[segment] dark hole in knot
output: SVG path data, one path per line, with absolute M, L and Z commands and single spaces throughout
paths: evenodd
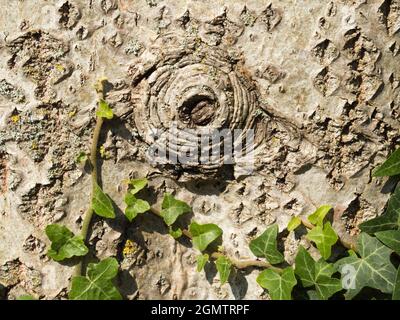
M 179 117 L 182 121 L 190 126 L 205 126 L 212 122 L 215 116 L 215 111 L 216 103 L 212 98 L 205 96 L 197 95 L 190 98 L 184 102 L 179 111 Z

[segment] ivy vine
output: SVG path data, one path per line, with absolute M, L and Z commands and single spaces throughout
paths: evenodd
M 218 225 L 211 223 L 202 224 L 192 221 L 186 230 L 178 227 L 179 218 L 192 210 L 188 204 L 176 198 L 171 194 L 165 192 L 160 211 L 153 207 L 145 200 L 138 197 L 139 192 L 148 186 L 147 178 L 128 180 L 128 189 L 124 199 L 125 205 L 125 217 L 131 222 L 141 215 L 150 213 L 162 219 L 170 234 L 175 240 L 186 236 L 198 251 L 196 270 L 202 272 L 207 264 L 214 263 L 218 272 L 221 284 L 228 282 L 233 269 L 243 269 L 252 268 L 261 269 L 256 281 L 269 295 L 272 300 L 307 299 L 351 299 L 362 296 L 361 292 L 372 288 L 374 298 L 400 300 L 400 183 L 396 188 L 389 201 L 386 212 L 381 216 L 361 224 L 356 243 L 348 243 L 337 234 L 327 216 L 332 210 L 331 206 L 323 205 L 305 219 L 294 216 L 287 225 L 286 232 L 295 232 L 302 227 L 306 232 L 306 240 L 319 251 L 321 258 L 316 261 L 305 247 L 299 246 L 294 265 L 288 264 L 278 246 L 279 229 L 276 224 L 267 227 L 264 232 L 250 242 L 249 248 L 257 259 L 251 260 L 239 260 L 228 255 L 222 247 L 211 246 L 223 236 L 223 231 Z M 99 185 L 97 156 L 99 152 L 99 139 L 104 121 L 112 119 L 114 114 L 106 100 L 104 88 L 107 79 L 101 79 L 96 86 L 99 98 L 90 156 L 80 153 L 77 157 L 77 162 L 88 162 L 91 167 L 92 190 L 89 205 L 84 217 L 80 234 L 76 235 L 65 226 L 56 224 L 48 225 L 45 232 L 51 243 L 47 256 L 56 261 L 61 261 L 75 257 L 80 257 L 80 262 L 76 265 L 69 292 L 69 299 L 97 300 L 120 300 L 122 296 L 113 282 L 118 273 L 119 265 L 117 260 L 111 257 L 96 263 L 89 263 L 85 271 L 83 266 L 89 250 L 87 246 L 88 236 L 93 214 L 110 219 L 116 218 L 112 201 Z M 373 173 L 373 177 L 395 176 L 400 174 L 400 149 L 398 149 Z M 334 245 L 342 246 L 344 254 L 338 257 L 332 257 L 332 249 Z M 22 300 L 34 299 L 27 294 L 18 298 Z

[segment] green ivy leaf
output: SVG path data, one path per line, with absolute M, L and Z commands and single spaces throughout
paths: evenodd
M 167 193 L 165 193 L 162 205 L 161 215 L 168 226 L 172 225 L 178 218 L 180 216 L 185 213 L 187 213 L 191 211 L 191 207 L 186 203 L 183 201 L 178 200 L 174 198 L 171 194 Z
M 80 151 L 76 158 L 76 163 L 81 164 L 86 162 L 88 158 L 87 154 L 85 152 L 81 151 L 81 153 Z
M 305 288 L 313 286 L 315 287 L 318 299 L 326 300 L 334 294 L 342 289 L 341 280 L 334 278 L 332 278 L 332 274 L 336 271 L 333 264 L 329 264 L 322 259 L 316 262 L 311 256 L 306 249 L 305 250 L 301 245 L 295 260 L 295 272 L 299 277 L 302 283 Z
M 300 226 L 302 222 L 300 218 L 298 217 L 292 217 L 287 226 L 287 230 L 290 232 L 295 230 L 298 226 Z
M 67 227 L 60 225 L 56 224 L 52 224 L 47 226 L 45 232 L 51 242 L 51 247 L 46 254 L 51 258 L 56 261 L 61 261 L 70 258 L 74 256 L 83 256 L 88 253 L 88 249 L 84 243 L 83 237 L 79 236 L 75 236 Z
M 109 105 L 105 100 L 101 99 L 100 99 L 96 113 L 97 116 L 103 118 L 110 120 L 113 118 L 113 112 Z
M 133 195 L 135 195 L 136 194 L 147 186 L 148 182 L 149 181 L 145 178 L 141 178 L 143 179 L 133 179 L 129 181 L 130 190 L 128 191 Z
M 177 239 L 181 237 L 183 233 L 181 229 L 179 228 L 178 227 L 175 231 L 170 225 L 169 230 L 169 234 L 175 239 Z
M 342 274 L 342 278 L 348 277 L 348 275 L 343 273 L 342 268 L 346 266 L 346 270 L 350 267 L 354 270 L 353 279 L 354 288 L 349 288 L 345 296 L 349 299 L 353 298 L 363 287 L 370 287 L 380 290 L 385 293 L 391 293 L 393 290 L 393 285 L 396 275 L 396 270 L 390 261 L 390 256 L 392 251 L 375 238 L 365 233 L 361 233 L 357 242 L 357 246 L 360 257 L 352 255 L 341 259 L 335 263 L 336 267 Z
M 138 199 L 133 195 L 131 193 L 127 193 L 124 200 L 127 205 L 127 206 L 125 210 L 125 215 L 130 222 L 132 222 L 138 215 L 146 212 L 150 210 L 150 206 L 148 202 L 144 200 L 140 199 Z
M 97 183 L 94 184 L 94 189 L 92 201 L 92 207 L 95 213 L 100 216 L 106 218 L 115 218 L 115 213 L 113 205 L 111 200 L 108 195 L 105 194 Z
M 400 228 L 400 184 L 398 184 L 394 192 L 390 198 L 386 212 L 383 215 L 360 224 L 359 228 L 363 231 L 368 233 L 373 234 L 380 231 L 383 231 Z
M 31 295 L 25 294 L 20 296 L 19 296 L 15 299 L 18 300 L 38 300 Z
M 265 257 L 271 264 L 275 264 L 280 263 L 284 261 L 284 257 L 277 249 L 277 240 L 276 240 L 278 233 L 278 226 L 275 224 L 266 229 L 264 233 L 257 238 L 251 241 L 249 246 L 254 255 L 258 257 Z
M 383 243 L 388 247 L 393 250 L 398 254 L 400 255 L 400 230 L 386 230 L 388 231 L 383 231 L 375 233 L 375 236 Z
M 120 293 L 114 285 L 112 281 L 117 275 L 119 266 L 117 260 L 114 258 L 108 258 L 96 264 L 92 263 L 88 265 L 86 277 L 81 276 L 77 276 L 72 279 L 72 285 L 71 290 L 68 297 L 72 300 L 121 300 L 122 298 Z
M 324 220 L 326 216 L 332 208 L 331 206 L 327 205 L 322 205 L 312 214 L 308 217 L 308 219 L 312 224 L 323 227 Z
M 207 254 L 200 254 L 199 256 L 198 254 L 196 261 L 197 259 L 197 272 L 201 272 L 204 268 L 206 264 L 209 260 L 209 255 Z
M 400 266 L 397 271 L 396 276 L 393 292 L 392 296 L 392 300 L 400 300 Z
M 225 284 L 228 280 L 231 272 L 232 263 L 231 262 L 228 258 L 224 256 L 220 256 L 216 261 L 216 267 L 219 274 L 221 284 Z
M 221 236 L 223 232 L 221 228 L 214 224 L 205 224 L 201 225 L 196 223 L 197 222 L 192 222 L 189 227 L 189 231 L 193 237 L 192 242 L 195 247 L 202 252 L 207 248 L 210 244 Z
M 400 148 L 399 148 L 392 153 L 386 161 L 373 172 L 373 176 L 375 177 L 392 176 L 400 174 Z
M 331 226 L 330 222 L 326 222 L 324 226 L 317 226 L 309 231 L 306 237 L 311 241 L 315 243 L 322 256 L 325 260 L 329 258 L 331 254 L 331 249 L 333 245 L 337 242 L 338 238 L 337 234 Z
M 290 267 L 283 269 L 282 275 L 271 269 L 267 269 L 261 272 L 257 278 L 257 283 L 262 287 L 268 290 L 268 292 L 272 300 L 292 300 L 291 295 L 293 288 L 297 283 L 293 269 Z

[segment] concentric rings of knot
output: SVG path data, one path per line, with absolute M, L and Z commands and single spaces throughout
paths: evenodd
M 242 71 L 237 59 L 232 58 L 226 51 L 217 47 L 210 47 L 193 39 L 180 42 L 174 41 L 166 41 L 143 54 L 140 63 L 134 65 L 130 70 L 133 77 L 133 94 L 135 121 L 139 134 L 148 145 L 161 149 L 168 144 L 169 159 L 163 164 L 173 164 L 174 155 L 181 155 L 188 152 L 188 147 L 192 147 L 199 143 L 198 136 L 218 130 L 227 130 L 232 132 L 236 129 L 240 129 L 240 139 L 234 140 L 243 142 L 244 137 L 249 130 L 255 126 L 255 111 L 257 107 L 258 95 L 254 84 Z M 206 172 L 217 170 L 226 162 L 226 156 L 222 152 L 208 162 L 196 161 L 180 164 L 181 168 Z M 205 154 L 222 141 L 211 141 L 208 146 L 201 145 L 201 151 Z M 178 138 L 167 141 L 161 137 L 163 132 L 169 132 Z

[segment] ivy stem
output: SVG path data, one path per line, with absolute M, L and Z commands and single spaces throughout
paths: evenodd
M 94 212 L 91 203 L 93 196 L 95 186 L 98 184 L 98 166 L 97 162 L 98 148 L 99 141 L 104 120 L 101 116 L 96 116 L 96 124 L 94 128 L 89 160 L 91 168 L 91 182 L 92 186 L 90 198 L 88 207 L 84 215 L 81 231 L 81 236 L 86 244 L 87 243 L 89 230 Z M 76 276 L 82 275 L 84 258 L 83 257 L 75 267 L 74 274 Z M 101 85 L 98 90 L 98 94 L 100 99 L 105 99 L 104 86 L 104 81 L 100 81 Z
M 92 169 L 91 176 L 92 184 L 92 188 L 91 195 L 90 199 L 92 199 L 95 185 L 99 184 L 98 183 L 98 179 L 97 156 L 97 149 L 98 143 L 100 136 L 103 123 L 103 118 L 97 117 L 96 125 L 94 130 L 91 150 L 90 155 L 90 161 Z M 91 204 L 87 210 L 82 224 L 81 235 L 84 239 L 86 241 L 91 221 L 93 214 L 93 210 Z
M 264 261 L 256 260 L 239 260 L 235 258 L 231 257 L 228 257 L 234 267 L 238 269 L 244 269 L 253 267 L 254 268 L 260 268 L 264 269 L 266 268 L 271 269 L 279 273 L 280 273 L 284 270 L 280 268 L 273 266 L 269 263 Z M 209 256 L 215 260 L 222 256 L 226 256 L 225 254 L 218 252 L 214 252 Z M 186 237 L 191 240 L 193 238 L 189 230 L 183 228 L 182 233 L 185 237 Z M 152 213 L 158 217 L 162 218 L 162 216 L 159 210 L 153 207 L 152 206 L 150 212 Z

